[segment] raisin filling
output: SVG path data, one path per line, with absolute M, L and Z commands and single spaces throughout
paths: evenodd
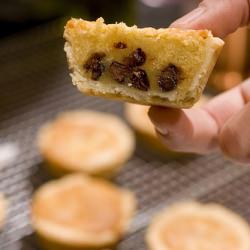
M 105 67 L 103 63 L 102 64 L 102 59 L 106 56 L 105 53 L 94 53 L 87 61 L 84 66 L 87 72 L 91 71 L 91 79 L 94 80 L 98 80 L 101 76 L 104 71 L 105 71 Z
M 147 74 L 144 70 L 140 69 L 135 69 L 132 74 L 130 79 L 133 87 L 139 89 L 139 90 L 148 91 L 150 87 L 150 86 Z
M 150 87 L 149 79 L 145 70 L 138 68 L 144 64 L 146 60 L 146 54 L 140 47 L 131 53 L 129 57 L 125 57 L 123 61 L 125 63 L 120 63 L 114 60 L 109 66 L 109 72 L 112 78 L 119 83 L 123 84 L 127 84 L 127 85 L 143 91 L 148 91 Z M 87 72 L 91 71 L 91 79 L 96 80 L 100 78 L 102 74 L 105 70 L 105 66 L 103 62 L 103 58 L 107 55 L 104 53 L 94 53 L 87 61 L 84 66 L 84 67 Z M 127 45 L 121 42 L 119 42 L 114 44 L 114 47 L 121 49 L 127 48 Z
M 131 70 L 129 66 L 122 64 L 116 61 L 113 61 L 110 66 L 109 69 L 109 71 L 111 75 L 114 80 L 120 83 L 124 83 L 128 82 L 128 78 L 129 79 L 131 74 Z
M 124 63 L 130 66 L 131 67 L 141 66 L 145 63 L 146 59 L 146 55 L 144 51 L 140 48 L 138 48 L 134 51 L 133 51 L 129 57 L 124 58 Z
M 125 57 L 123 61 L 124 62 L 123 64 L 116 61 L 113 61 L 110 66 L 109 69 L 111 76 L 114 80 L 120 83 L 126 83 L 130 86 L 131 86 L 140 90 L 147 91 L 150 87 L 150 86 L 147 74 L 143 69 L 138 68 L 138 66 L 140 66 L 144 64 L 146 60 L 146 55 L 144 51 L 140 48 L 139 48 L 134 51 L 133 51 L 129 57 Z
M 118 49 L 123 49 L 127 48 L 127 45 L 125 43 L 121 42 L 116 42 L 118 43 L 114 43 L 114 47 Z
M 176 65 L 170 64 L 165 68 L 163 69 L 160 75 L 158 80 L 158 84 L 162 92 L 167 92 L 175 89 L 179 83 L 181 71 L 175 66 Z

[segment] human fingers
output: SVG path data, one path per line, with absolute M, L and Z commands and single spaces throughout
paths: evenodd
M 236 29 L 249 23 L 250 15 L 250 0 L 203 0 L 197 8 L 183 17 L 174 22 L 170 27 L 178 28 L 191 29 L 208 29 L 212 31 L 214 35 L 223 38 L 227 35 L 235 31 Z
M 249 131 L 250 123 L 250 102 L 237 114 L 232 117 L 223 127 L 220 134 L 219 141 L 221 149 L 226 156 L 231 159 L 238 162 L 245 163 L 250 163 L 250 129 Z
M 204 110 L 200 108 L 196 108 L 188 110 L 171 109 L 160 107 L 151 107 L 149 111 L 149 116 L 151 120 L 156 126 L 156 131 L 158 135 L 167 147 L 173 150 L 180 152 L 190 152 L 194 153 L 203 154 L 207 153 L 215 149 L 217 144 L 217 140 L 218 128 L 215 120 L 211 117 L 209 113 Z
M 246 81 L 241 85 L 214 98 L 200 108 L 195 108 L 187 110 L 183 110 L 159 107 L 151 107 L 149 111 L 149 116 L 154 125 L 159 136 L 168 147 L 173 150 L 178 151 L 198 153 L 201 154 L 208 153 L 216 149 L 218 145 L 218 136 L 221 129 L 228 120 L 242 109 L 247 101 L 250 101 L 250 81 Z

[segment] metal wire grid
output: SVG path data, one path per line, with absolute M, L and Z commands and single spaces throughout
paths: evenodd
M 6 194 L 10 202 L 8 221 L 3 231 L 0 235 L 0 249 L 11 249 L 33 250 L 38 249 L 29 222 L 29 207 L 32 194 L 35 189 L 50 178 L 42 168 L 43 162 L 36 148 L 35 141 L 36 132 L 40 125 L 49 119 L 53 118 L 58 112 L 72 109 L 87 108 L 113 113 L 122 116 L 122 104 L 93 97 L 83 97 L 70 83 L 65 56 L 63 52 L 63 44 L 58 23 L 54 23 L 31 31 L 26 34 L 17 35 L 0 43 L 0 74 L 1 78 L 0 113 L 0 145 L 8 144 L 15 145 L 19 150 L 15 159 L 7 164 L 0 166 L 0 190 Z M 137 151 L 114 181 L 118 184 L 134 191 L 139 201 L 139 209 L 127 237 L 118 245 L 118 249 L 146 249 L 142 238 L 153 214 L 171 202 L 182 199 L 199 199 L 203 201 L 212 201 L 221 203 L 235 210 L 250 220 L 250 198 L 249 194 L 250 186 L 249 167 L 241 167 L 226 161 L 218 154 L 205 157 L 193 157 L 169 161 L 160 161 L 148 152 L 144 152 L 138 143 Z

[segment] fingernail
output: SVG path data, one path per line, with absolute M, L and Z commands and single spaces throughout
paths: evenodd
M 151 121 L 155 127 L 155 130 L 160 134 L 164 136 L 168 134 L 168 132 L 167 128 L 160 123 L 159 120 L 158 116 L 159 110 L 155 110 L 155 106 L 154 108 L 150 108 L 148 112 L 148 115 Z
M 181 18 L 176 20 L 170 27 L 172 28 L 176 27 L 180 27 L 180 26 L 184 28 L 186 27 L 189 28 L 188 25 L 192 23 L 194 21 L 195 21 L 204 14 L 204 8 L 200 7 L 197 8 L 191 12 Z
M 155 128 L 157 132 L 158 133 L 163 136 L 169 135 L 168 134 L 168 130 L 165 128 L 158 127 L 156 126 Z

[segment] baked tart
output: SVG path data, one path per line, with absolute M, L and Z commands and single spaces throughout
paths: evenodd
M 47 162 L 47 166 L 51 173 L 58 176 L 72 172 L 82 172 L 87 174 L 96 176 L 109 177 L 115 174 L 131 156 L 134 150 L 134 137 L 133 133 L 127 125 L 118 117 L 110 114 L 87 110 L 72 111 L 59 114 L 54 120 L 41 127 L 38 136 L 38 146 L 41 153 Z
M 155 217 L 147 232 L 146 239 L 148 246 L 150 250 L 246 250 L 250 249 L 250 235 L 249 226 L 243 218 L 231 211 L 219 205 L 213 204 L 201 204 L 192 202 L 190 203 L 181 203 L 170 207 Z
M 221 39 L 214 37 L 210 31 L 206 30 L 184 30 L 172 28 L 163 29 L 128 27 L 124 23 L 110 24 L 105 24 L 103 19 L 99 18 L 94 22 L 87 21 L 80 19 L 72 19 L 68 21 L 65 27 L 64 38 L 66 39 L 65 48 L 71 72 L 73 83 L 82 92 L 86 94 L 118 99 L 140 104 L 165 106 L 179 108 L 188 108 L 198 101 L 202 93 L 211 72 L 216 62 L 224 43 Z
M 47 250 L 79 250 L 106 249 L 105 247 L 112 247 L 119 241 L 128 229 L 129 224 L 134 213 L 136 205 L 135 197 L 131 192 L 120 188 L 104 180 L 85 176 L 81 174 L 73 174 L 57 180 L 51 181 L 41 186 L 35 193 L 32 200 L 32 224 L 42 247 Z

